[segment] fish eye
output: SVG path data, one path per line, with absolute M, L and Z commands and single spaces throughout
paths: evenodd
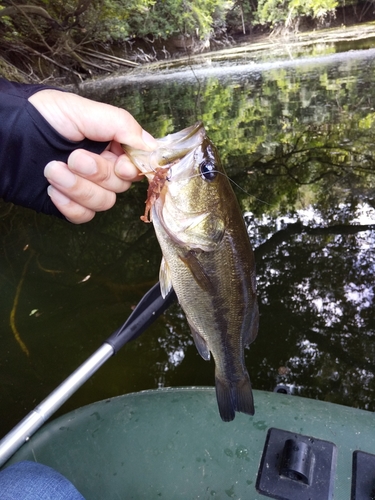
M 215 167 L 211 162 L 203 161 L 199 164 L 199 168 L 202 179 L 208 181 L 212 181 L 216 178 L 217 174 L 217 171 Z

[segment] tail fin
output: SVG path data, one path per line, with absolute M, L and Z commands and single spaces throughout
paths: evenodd
M 220 415 L 223 421 L 227 422 L 232 421 L 235 417 L 235 412 L 238 411 L 250 415 L 254 415 L 254 406 L 252 390 L 250 380 L 247 374 L 240 381 L 232 382 L 219 377 L 220 376 L 215 375 L 216 394 Z

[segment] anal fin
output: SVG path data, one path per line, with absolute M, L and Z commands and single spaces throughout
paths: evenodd
M 210 360 L 210 351 L 205 340 L 204 339 L 192 326 L 189 321 L 189 324 L 194 341 L 197 349 L 202 358 L 207 361 Z

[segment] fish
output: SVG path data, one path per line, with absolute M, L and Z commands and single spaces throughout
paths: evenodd
M 142 220 L 153 224 L 163 255 L 159 275 L 161 290 L 164 297 L 173 287 L 189 325 L 197 350 L 204 360 L 209 360 L 212 353 L 215 363 L 215 382 L 217 403 L 222 420 L 228 422 L 234 420 L 236 412 L 254 415 L 254 405 L 252 388 L 244 357 L 244 349 L 257 337 L 259 318 L 256 290 L 255 258 L 239 204 L 220 159 L 218 151 L 207 135 L 202 121 L 158 140 L 158 147 L 150 153 L 123 145 L 125 151 L 135 166 L 148 178 L 149 184 L 145 210 Z

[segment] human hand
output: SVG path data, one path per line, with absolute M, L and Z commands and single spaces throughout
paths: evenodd
M 121 143 L 143 150 L 152 150 L 156 145 L 155 139 L 142 128 L 129 112 L 107 104 L 97 102 L 69 93 L 46 89 L 34 94 L 28 99 L 56 131 L 71 141 L 79 141 L 85 138 L 101 142 L 109 142 L 108 148 L 100 155 L 79 148 L 70 154 L 67 164 L 59 161 L 53 161 L 47 164 L 44 173 L 49 183 L 48 193 L 58 210 L 69 220 L 74 223 L 82 223 L 91 220 L 96 212 L 107 210 L 115 204 L 116 194 L 127 190 L 133 181 L 141 178 L 138 170 L 124 153 Z

